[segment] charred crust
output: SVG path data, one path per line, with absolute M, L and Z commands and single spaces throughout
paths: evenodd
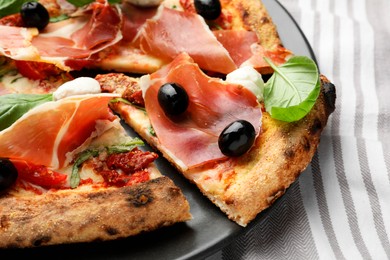
M 321 120 L 319 118 L 315 118 L 313 123 L 310 127 L 309 130 L 310 135 L 314 135 L 318 133 L 318 132 L 322 130 L 323 127 L 322 124 Z
M 249 17 L 249 12 L 247 10 L 243 9 L 241 13 L 241 17 L 245 20 Z
M 10 225 L 8 216 L 4 215 L 2 217 L 1 215 L 0 222 L 0 229 L 7 229 L 9 226 Z
M 322 92 L 324 96 L 324 99 L 326 107 L 326 111 L 329 116 L 335 110 L 336 96 L 336 89 L 335 85 L 328 80 L 323 76 L 321 78 L 322 88 Z
M 170 197 L 174 198 L 180 196 L 181 194 L 181 192 L 179 188 L 175 187 L 171 187 L 170 189 L 169 187 L 168 193 L 170 196 Z
M 311 147 L 310 140 L 305 136 L 303 136 L 301 142 L 301 144 L 304 150 L 308 152 L 310 151 Z
M 32 241 L 32 245 L 35 247 L 41 246 L 48 243 L 49 241 L 50 243 L 51 237 L 52 236 L 44 235 L 40 235 L 42 236 L 38 236 Z
M 144 187 L 137 187 L 136 189 L 130 190 L 126 193 L 128 194 L 127 200 L 132 206 L 137 207 L 142 207 L 150 203 L 154 200 L 153 196 L 153 192 L 149 189 Z
M 270 21 L 268 17 L 264 16 L 260 19 L 260 23 L 262 24 L 266 24 L 271 22 Z
M 114 236 L 119 234 L 120 232 L 116 229 L 112 227 L 111 227 L 107 226 L 109 227 L 104 227 L 104 231 L 110 236 Z
M 285 150 L 284 154 L 286 158 L 293 158 L 295 155 L 295 153 L 293 149 L 289 148 Z

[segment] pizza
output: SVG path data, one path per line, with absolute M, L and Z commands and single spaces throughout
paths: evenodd
M 29 247 L 120 239 L 192 219 L 189 203 L 180 188 L 156 167 L 155 160 L 166 160 L 192 184 L 195 192 L 203 194 L 234 222 L 245 227 L 282 195 L 306 168 L 315 153 L 328 118 L 335 108 L 335 87 L 325 76 L 320 74 L 315 63 L 309 57 L 297 56 L 282 45 L 276 27 L 262 2 L 258 0 L 205 1 L 191 0 L 136 0 L 88 1 L 43 0 L 5 8 L 0 23 L 0 34 L 9 36 L 0 40 L 0 248 Z M 139 136 L 130 136 L 122 124 L 132 128 Z M 31 19 L 32 14 L 39 14 L 39 18 Z M 147 143 L 152 149 L 145 149 Z

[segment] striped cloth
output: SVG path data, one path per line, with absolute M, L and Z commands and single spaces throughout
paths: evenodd
M 320 146 L 311 163 L 307 169 L 280 200 L 278 204 L 270 210 L 265 219 L 220 251 L 207 259 L 322 259 L 390 259 L 390 0 L 280 0 L 281 4 L 290 12 L 305 34 L 315 53 L 320 69 L 337 87 L 337 95 L 336 110 L 332 115 L 322 137 Z

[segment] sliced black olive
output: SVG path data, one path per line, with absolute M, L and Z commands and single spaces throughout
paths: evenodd
M 219 0 L 195 0 L 194 2 L 195 8 L 198 14 L 202 16 L 204 18 L 208 20 L 214 20 L 218 18 L 220 16 L 221 12 L 221 4 Z
M 5 191 L 12 186 L 15 182 L 18 176 L 18 174 L 17 170 L 13 164 L 9 159 L 4 158 L 0 158 L 0 194 Z
M 38 2 L 27 2 L 22 5 L 20 13 L 24 24 L 27 27 L 35 27 L 41 30 L 46 27 L 49 22 L 50 17 L 48 12 L 46 8 L 41 4 Z
M 160 105 L 168 116 L 176 116 L 181 114 L 185 112 L 189 104 L 189 98 L 187 93 L 183 87 L 176 83 L 166 83 L 159 88 L 158 95 L 158 101 Z
M 240 156 L 247 152 L 252 146 L 255 140 L 255 136 L 256 136 L 254 127 L 251 123 L 245 120 L 237 120 L 228 125 L 222 132 L 219 137 L 218 144 L 221 151 L 224 155 L 231 157 L 235 157 Z

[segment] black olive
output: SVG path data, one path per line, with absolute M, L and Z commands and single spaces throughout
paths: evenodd
M 166 83 L 159 88 L 158 95 L 158 101 L 160 105 L 168 116 L 174 116 L 179 115 L 185 112 L 189 104 L 189 99 L 187 93 L 183 87 L 176 83 Z
M 235 157 L 240 156 L 247 152 L 252 146 L 255 140 L 256 133 L 254 128 L 252 124 L 245 120 L 237 120 L 228 125 L 222 132 L 219 137 L 218 142 L 219 147 L 222 153 L 227 156 L 231 157 Z
M 46 27 L 49 22 L 50 16 L 49 18 L 49 14 L 47 10 L 43 5 L 38 2 L 27 2 L 22 5 L 20 13 L 24 24 L 27 27 L 35 27 L 39 29 L 37 30 L 41 30 Z
M 5 191 L 14 184 L 18 176 L 18 173 L 16 168 L 10 160 L 5 158 L 0 158 L 0 193 L 4 192 Z
M 194 2 L 195 8 L 198 14 L 202 16 L 205 19 L 210 20 L 214 20 L 218 18 L 220 16 L 221 12 L 221 4 L 219 0 L 195 0 Z

